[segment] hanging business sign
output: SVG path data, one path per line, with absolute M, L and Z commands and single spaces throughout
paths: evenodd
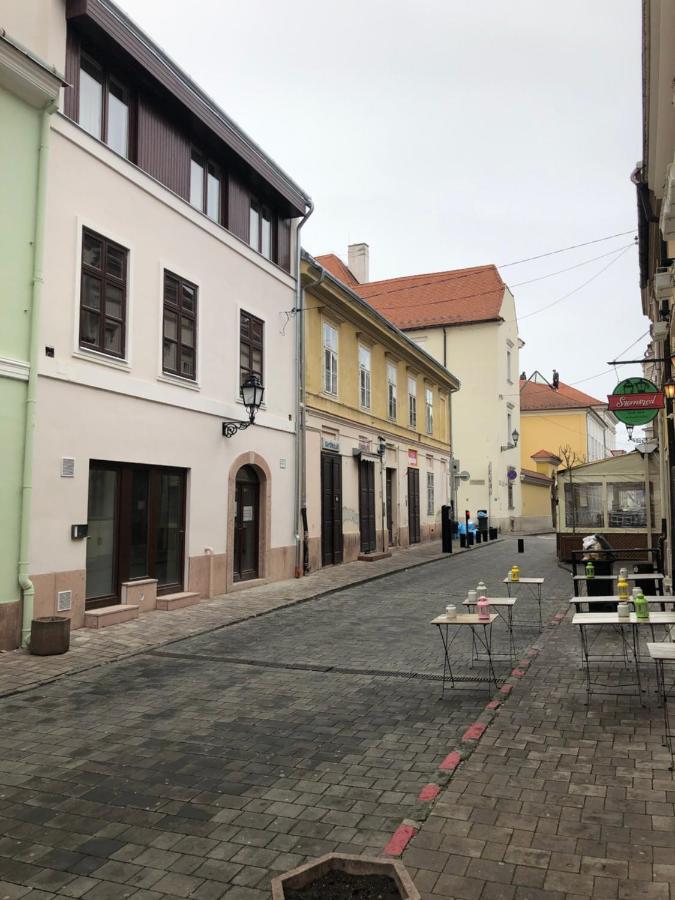
M 612 394 L 608 396 L 608 408 L 616 417 L 619 421 L 627 425 L 636 426 L 644 425 L 652 421 L 658 414 L 659 409 L 664 408 L 664 396 L 654 383 L 644 378 L 634 377 L 625 379 L 618 384 Z

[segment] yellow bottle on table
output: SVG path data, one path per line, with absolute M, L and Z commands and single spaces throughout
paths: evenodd
M 617 586 L 618 598 L 620 602 L 627 602 L 630 597 L 629 582 L 621 575 L 618 580 Z
M 511 582 L 518 582 L 520 578 L 520 568 L 516 565 L 514 565 L 511 570 Z

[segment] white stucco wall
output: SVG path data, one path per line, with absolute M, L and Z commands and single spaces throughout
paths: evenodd
M 45 280 L 39 346 L 54 348 L 54 359 L 41 352 L 35 462 L 31 572 L 84 569 L 85 543 L 70 541 L 69 525 L 87 520 L 88 462 L 92 458 L 189 468 L 186 556 L 203 554 L 206 545 L 225 553 L 228 473 L 233 460 L 243 452 L 255 449 L 268 463 L 272 477 L 271 548 L 294 544 L 293 505 L 294 431 L 293 377 L 294 323 L 284 329 L 282 312 L 294 306 L 294 279 L 64 118 L 57 115 L 52 130 L 46 228 Z M 85 225 L 129 248 L 127 358 L 124 363 L 80 350 L 78 342 L 81 234 Z M 164 267 L 191 280 L 198 285 L 198 383 L 191 385 L 161 375 L 162 288 Z M 265 321 L 264 363 L 265 403 L 254 426 L 230 439 L 222 437 L 221 420 L 245 418 L 239 393 L 239 312 L 242 307 Z M 60 478 L 61 456 L 75 457 L 75 479 Z
M 500 312 L 503 321 L 445 328 L 445 361 L 443 327 L 410 331 L 409 336 L 456 375 L 461 380 L 461 389 L 452 396 L 453 455 L 460 460 L 461 468 L 470 473 L 470 481 L 461 482 L 458 492 L 458 512 L 461 517 L 467 508 L 474 517 L 478 509 L 487 509 L 493 523 L 509 528 L 512 518 L 516 526 L 522 510 L 520 479 L 513 480 L 513 509 L 508 508 L 507 471 L 509 466 L 520 469 L 519 449 L 501 450 L 510 440 L 507 434 L 507 414 L 511 412 L 511 428 L 520 431 L 519 360 L 518 331 L 513 297 L 507 289 Z M 511 351 L 511 380 L 507 378 L 507 349 Z M 490 469 L 492 473 L 492 492 L 489 491 Z

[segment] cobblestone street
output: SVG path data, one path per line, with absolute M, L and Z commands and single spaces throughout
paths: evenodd
M 4 700 L 1 712 L 0 897 L 84 896 L 91 899 L 127 897 L 268 898 L 270 876 L 329 850 L 379 853 L 404 818 L 421 818 L 420 790 L 436 777 L 438 765 L 489 700 L 488 684 L 464 681 L 440 700 L 441 642 L 429 622 L 451 598 L 458 600 L 481 578 L 495 587 L 515 558 L 515 542 L 509 541 L 398 574 L 121 661 Z M 569 576 L 555 565 L 551 538 L 528 538 L 522 569 L 547 576 L 545 621 L 561 606 Z M 471 677 L 469 639 L 452 646 L 463 677 Z M 534 624 L 536 602 L 522 599 L 518 616 Z M 520 643 L 532 643 L 540 635 L 536 626 L 518 628 Z M 484 678 L 484 664 L 477 663 L 476 673 Z

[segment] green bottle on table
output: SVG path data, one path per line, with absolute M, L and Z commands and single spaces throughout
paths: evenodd
M 593 579 L 595 576 L 595 571 L 594 567 L 593 562 L 589 560 L 586 564 L 585 568 L 586 578 L 589 579 Z
M 649 618 L 649 605 L 643 593 L 641 592 L 634 597 L 634 605 L 636 618 L 642 620 Z

